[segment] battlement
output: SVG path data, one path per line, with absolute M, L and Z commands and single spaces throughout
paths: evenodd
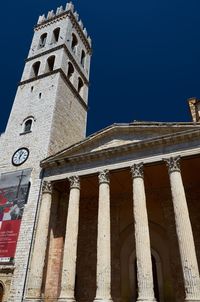
M 66 4 L 65 8 L 62 6 L 58 7 L 56 11 L 52 10 L 48 12 L 46 16 L 44 14 L 40 16 L 39 17 L 36 27 L 36 28 L 56 19 L 61 17 L 65 15 L 69 15 L 73 20 L 72 21 L 78 26 L 88 43 L 89 43 L 90 47 L 92 42 L 90 37 L 87 32 L 87 30 L 84 26 L 82 21 L 79 17 L 79 14 L 75 11 L 74 6 L 72 2 L 70 2 Z

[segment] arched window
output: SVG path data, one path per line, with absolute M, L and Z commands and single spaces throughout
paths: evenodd
M 85 50 L 82 50 L 81 57 L 81 64 L 84 68 L 85 64 L 86 55 L 84 51 Z
M 24 126 L 24 133 L 29 132 L 31 131 L 32 123 L 32 119 L 29 119 L 25 121 Z
M 30 74 L 34 77 L 37 77 L 39 72 L 40 64 L 39 60 L 38 62 L 35 62 L 32 66 L 32 74 Z
M 47 71 L 51 72 L 52 71 L 54 70 L 55 58 L 55 56 L 50 56 L 47 60 Z
M 2 284 L 0 282 L 0 302 L 3 302 L 4 290 L 4 288 Z
M 60 34 L 60 28 L 56 28 L 53 32 L 53 38 L 52 42 L 54 43 L 58 42 Z
M 71 62 L 69 62 L 68 65 L 68 74 L 67 75 L 69 79 L 71 79 L 73 75 L 74 71 L 74 68 Z
M 81 78 L 79 76 L 78 81 L 78 93 L 81 94 L 82 94 L 82 92 L 84 84 Z
M 39 43 L 39 48 L 43 48 L 45 46 L 47 38 L 47 33 L 45 33 L 41 35 Z
M 76 38 L 75 34 L 72 34 L 72 40 L 71 47 L 73 52 L 76 53 L 76 49 L 78 44 L 77 36 Z

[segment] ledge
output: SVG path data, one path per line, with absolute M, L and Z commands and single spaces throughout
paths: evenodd
M 57 46 L 50 49 L 42 52 L 34 56 L 30 57 L 25 60 L 25 62 L 28 62 L 35 59 L 47 54 L 48 54 L 54 51 L 64 48 L 65 51 L 71 61 L 75 67 L 76 69 L 80 74 L 83 79 L 85 84 L 88 86 L 89 86 L 89 82 L 88 80 L 77 63 L 73 56 L 65 44 L 64 44 Z
M 20 135 L 24 135 L 32 133 L 32 131 L 28 131 L 20 133 Z
M 0 273 L 6 272 L 6 273 L 10 272 L 11 273 L 15 270 L 15 266 L 11 264 L 4 264 L 6 265 L 0 264 Z
M 109 158 L 115 156 L 113 155 L 125 154 L 132 151 L 144 150 L 148 148 L 156 147 L 162 145 L 166 146 L 167 145 L 173 144 L 174 140 L 180 143 L 185 142 L 185 140 L 189 138 L 193 140 L 200 136 L 200 129 L 196 130 L 188 130 L 183 132 L 179 132 L 174 134 L 168 134 L 163 136 L 147 139 L 143 141 L 137 142 L 115 147 L 111 147 L 106 149 L 99 150 L 94 152 L 81 153 L 74 155 L 65 156 L 64 152 L 60 157 L 53 156 L 44 160 L 40 163 L 40 167 L 43 168 L 53 167 L 57 167 L 59 161 L 59 166 L 68 163 L 78 163 L 88 160 L 90 161 L 101 158 Z
M 71 90 L 74 95 L 78 98 L 78 100 L 83 107 L 87 112 L 88 108 L 88 107 L 83 99 L 67 77 L 62 69 L 57 69 L 52 71 L 38 76 L 27 80 L 25 80 L 19 83 L 19 86 L 25 85 L 25 84 L 33 82 L 41 79 L 55 74 L 60 73 L 61 76 L 65 82 Z

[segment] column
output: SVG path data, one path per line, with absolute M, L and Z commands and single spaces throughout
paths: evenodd
M 180 156 L 177 157 L 172 157 L 168 159 L 164 159 L 168 167 L 171 189 L 175 217 L 176 229 L 178 239 L 181 261 L 183 273 L 185 289 L 185 301 L 189 302 L 193 301 L 200 302 L 200 280 L 195 248 L 192 230 L 189 215 L 185 193 L 181 175 L 180 166 Z
M 143 173 L 143 162 L 138 164 L 134 164 L 131 168 L 133 180 L 133 209 L 134 215 L 135 237 L 136 253 L 137 267 L 138 289 L 138 296 L 137 301 L 144 302 L 142 301 L 149 302 L 156 301 L 154 296 L 153 281 L 152 265 L 151 258 L 151 251 L 150 242 L 148 221 L 146 204 L 146 200 L 144 184 Z
M 32 253 L 32 257 L 28 285 L 28 290 L 27 294 L 28 298 L 40 298 L 41 294 L 41 290 L 43 274 L 43 270 L 45 261 L 47 243 L 49 224 L 51 207 L 52 197 L 52 187 L 51 182 L 44 181 L 42 188 L 42 195 L 38 221 L 33 252 Z M 33 300 L 36 301 L 38 300 Z
M 95 302 L 103 302 L 112 301 L 111 296 L 111 236 L 110 231 L 111 233 L 110 220 L 110 187 L 109 172 L 106 170 L 99 174 L 99 198 L 98 221 L 98 226 L 97 249 L 97 288 Z
M 70 190 L 68 210 L 66 228 L 63 261 L 62 273 L 61 286 L 61 291 L 60 296 L 58 301 L 71 302 L 75 301 L 74 293 L 75 285 L 76 271 L 77 249 L 78 237 L 79 217 L 79 213 L 80 191 L 80 182 L 78 176 L 73 176 L 69 178 L 70 184 Z M 85 259 L 85 261 L 89 261 L 89 259 Z

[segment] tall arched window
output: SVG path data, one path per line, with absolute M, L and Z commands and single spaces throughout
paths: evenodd
M 49 72 L 54 70 L 55 58 L 55 56 L 50 56 L 47 60 L 47 71 L 49 71 Z
M 78 44 L 77 36 L 76 38 L 75 34 L 72 34 L 72 40 L 71 47 L 73 52 L 76 53 L 76 49 Z
M 53 38 L 52 42 L 54 43 L 58 42 L 60 34 L 60 28 L 56 28 L 53 32 Z
M 84 51 L 85 50 L 82 50 L 81 57 L 81 64 L 84 68 L 85 67 L 85 63 L 86 55 Z
M 40 61 L 36 62 L 32 65 L 32 71 L 31 76 L 34 77 L 38 76 L 40 65 Z
M 25 121 L 24 126 L 24 133 L 29 132 L 31 131 L 32 123 L 33 122 L 32 119 L 29 119 Z
M 71 79 L 73 75 L 74 71 L 74 68 L 71 62 L 69 62 L 68 65 L 68 71 L 67 75 L 69 79 Z
M 81 78 L 79 76 L 78 81 L 78 92 L 81 96 L 83 88 L 84 84 Z
M 47 33 L 45 33 L 41 35 L 39 43 L 39 48 L 43 48 L 45 46 L 47 38 Z

